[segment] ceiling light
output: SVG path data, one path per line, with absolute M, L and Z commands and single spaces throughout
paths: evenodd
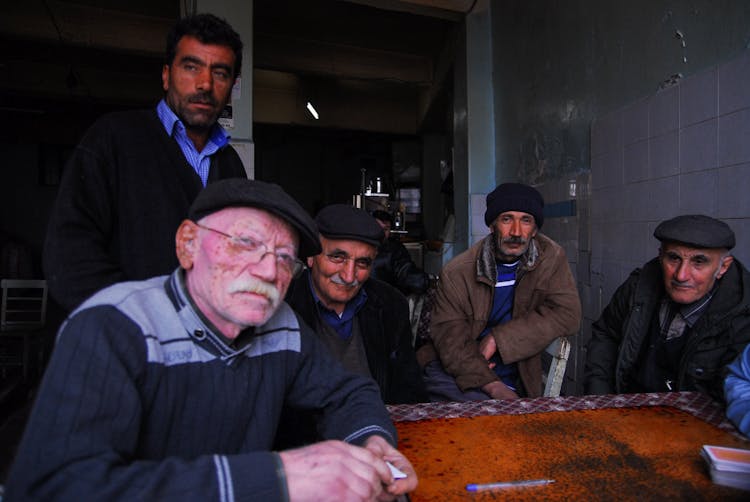
M 319 115 L 318 113 L 311 103 L 311 102 L 308 101 L 306 106 L 308 110 L 315 119 L 317 120 L 319 119 Z

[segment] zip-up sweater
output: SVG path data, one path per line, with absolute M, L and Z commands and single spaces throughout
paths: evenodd
M 174 237 L 179 224 L 187 216 L 189 207 L 203 186 L 199 176 L 185 158 L 177 142 L 168 135 L 155 109 L 114 113 L 103 116 L 89 129 L 67 162 L 49 223 L 43 256 L 45 274 L 52 297 L 70 312 L 90 295 L 102 288 L 125 280 L 141 280 L 160 275 L 168 274 L 178 266 L 174 248 Z M 233 148 L 228 145 L 212 155 L 208 183 L 227 178 L 247 176 L 239 157 Z
M 586 367 L 585 389 L 588 394 L 631 393 L 632 376 L 644 343 L 647 343 L 653 316 L 657 314 L 661 300 L 665 294 L 662 271 L 657 257 L 639 269 L 635 269 L 630 276 L 616 291 L 601 316 L 592 326 L 592 336 L 588 344 Z M 736 258 L 719 282 L 719 286 L 705 312 L 690 330 L 679 363 L 677 384 L 674 391 L 698 391 L 709 394 L 715 399 L 723 401 L 723 385 L 728 366 L 750 341 L 750 273 Z
M 543 392 L 541 354 L 556 337 L 574 335 L 580 327 L 581 307 L 578 292 L 564 250 L 551 239 L 540 232 L 530 242 L 529 250 L 521 257 L 517 273 L 511 321 L 493 327 L 489 333 L 494 339 L 503 362 L 507 364 L 517 362 L 520 376 L 528 397 L 540 396 Z M 437 290 L 430 325 L 431 342 L 418 349 L 417 358 L 422 366 L 437 358 L 463 391 L 481 386 L 499 379 L 479 350 L 478 336 L 485 329 L 492 309 L 496 279 L 496 271 L 494 235 L 490 234 L 453 259 L 443 268 Z
M 105 289 L 87 301 L 64 322 L 8 480 L 4 500 L 139 500 L 180 501 L 287 500 L 286 483 L 279 455 L 270 451 L 282 405 L 323 411 L 319 429 L 324 438 L 362 444 L 367 437 L 378 433 L 395 445 L 395 432 L 374 381 L 344 372 L 285 302 L 265 325 L 254 329 L 252 341 L 238 351 L 230 347 L 194 306 L 184 286 L 179 268 L 174 274 L 139 282 L 122 283 Z

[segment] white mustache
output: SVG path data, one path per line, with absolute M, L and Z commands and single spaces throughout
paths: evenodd
M 236 279 L 228 285 L 229 293 L 247 292 L 261 295 L 266 297 L 272 305 L 278 304 L 280 297 L 279 291 L 273 284 L 253 278 Z
M 340 275 L 340 274 L 337 273 L 330 277 L 331 281 L 336 284 L 346 286 L 351 288 L 356 287 L 360 285 L 360 281 L 359 281 L 355 278 L 352 282 L 348 282 L 342 279 Z

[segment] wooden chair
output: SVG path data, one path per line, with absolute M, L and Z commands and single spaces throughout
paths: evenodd
M 0 306 L 0 367 L 5 377 L 6 369 L 10 367 L 20 366 L 24 381 L 28 380 L 31 366 L 32 344 L 39 336 L 45 334 L 43 329 L 46 321 L 47 305 L 47 285 L 45 280 L 3 279 L 0 283 L 2 291 L 2 300 Z M 41 363 L 44 355 L 40 349 L 37 354 L 39 360 L 38 369 L 41 370 Z
M 570 341 L 565 337 L 558 337 L 546 348 L 543 357 L 543 361 L 549 358 L 549 369 L 546 374 L 543 374 L 543 381 L 545 385 L 543 396 L 547 397 L 559 397 L 571 348 Z

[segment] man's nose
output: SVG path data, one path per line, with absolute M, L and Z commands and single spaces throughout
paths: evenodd
M 520 236 L 521 234 L 521 221 L 519 220 L 513 220 L 510 227 L 510 232 L 512 236 Z
M 213 86 L 213 76 L 209 68 L 204 68 L 198 75 L 196 81 L 196 88 L 200 91 L 206 92 L 211 90 Z
M 253 265 L 251 269 L 253 274 L 259 278 L 270 282 L 276 279 L 278 265 L 277 264 L 275 254 L 271 252 L 266 252 L 257 263 Z
M 685 282 L 689 280 L 689 264 L 683 260 L 677 267 L 674 274 L 675 279 L 680 282 Z
M 345 260 L 339 272 L 341 279 L 348 283 L 354 282 L 356 272 L 354 260 Z

